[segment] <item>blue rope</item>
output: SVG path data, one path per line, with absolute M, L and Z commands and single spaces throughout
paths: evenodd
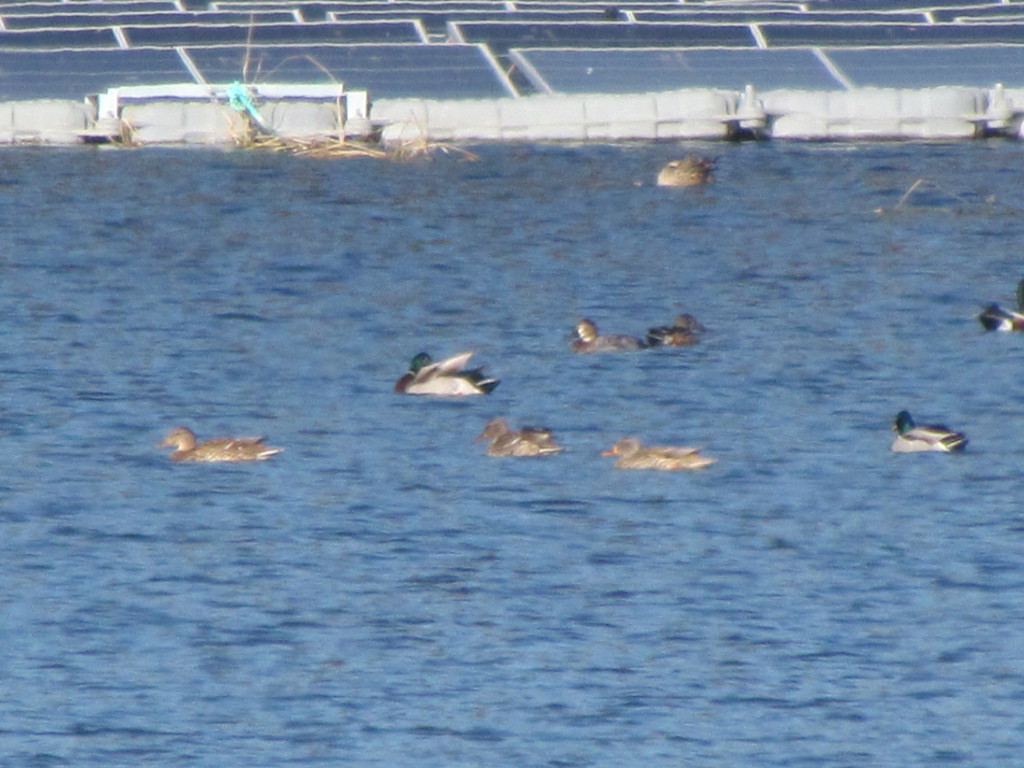
M 261 129 L 266 130 L 266 126 L 261 116 L 252 99 L 248 88 L 236 80 L 228 86 L 226 90 L 226 94 L 228 98 L 230 107 L 236 111 L 245 112 L 259 125 Z

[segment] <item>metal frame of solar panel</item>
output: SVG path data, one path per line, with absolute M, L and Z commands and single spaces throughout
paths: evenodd
M 965 45 L 1020 44 L 1024 39 L 1024 22 L 1017 24 L 927 24 L 913 25 L 874 23 L 847 23 L 792 23 L 788 24 L 760 23 L 754 25 L 768 47 L 805 47 L 872 46 L 889 47 L 917 45 Z
M 78 100 L 119 85 L 154 85 L 171 82 L 195 82 L 180 55 L 175 50 L 117 50 L 0 51 L 0 70 L 4 73 L 0 80 L 0 101 L 32 100 L 48 98 Z
M 949 46 L 933 47 L 919 46 L 899 48 L 826 48 L 822 52 L 838 74 L 853 87 L 869 87 L 913 89 L 952 86 L 991 88 L 998 83 L 1013 88 L 1024 87 L 1024 45 L 1012 46 Z
M 750 83 L 760 90 L 782 88 L 798 88 L 812 90 L 835 90 L 842 86 L 819 56 L 811 49 L 647 48 L 612 49 L 580 49 L 539 48 L 510 50 L 509 59 L 526 77 L 538 91 L 549 93 L 635 93 L 689 88 L 741 90 Z
M 229 46 L 204 48 L 186 47 L 184 53 L 206 82 L 229 82 L 242 77 L 244 68 L 248 67 L 248 80 L 258 85 L 261 81 L 314 83 L 343 82 L 347 88 L 370 91 L 375 98 L 497 98 L 517 95 L 514 87 L 486 47 L 481 45 L 380 44 L 374 45 Z M 291 70 L 299 70 L 298 75 L 287 74 Z
M 718 47 L 740 47 L 757 46 L 749 25 L 684 23 L 649 24 L 608 21 L 606 22 L 552 23 L 488 22 L 448 22 L 449 41 L 465 43 L 486 43 L 501 56 L 513 48 L 549 47 L 572 48 L 661 47 L 694 47 L 711 45 Z
M 297 44 L 426 43 L 427 35 L 423 27 L 415 20 L 392 19 L 378 22 L 323 22 L 253 25 L 185 25 L 163 26 L 125 26 L 120 28 L 130 47 L 215 46 L 250 44 L 263 46 Z

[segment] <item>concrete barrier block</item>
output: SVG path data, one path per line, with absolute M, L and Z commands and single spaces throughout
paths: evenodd
M 730 135 L 730 126 L 725 122 L 717 120 L 703 120 L 695 119 L 683 121 L 660 121 L 656 127 L 656 138 L 663 139 L 724 139 Z
M 687 89 L 676 91 L 654 93 L 656 116 L 659 122 L 685 122 L 695 120 L 718 120 L 726 116 L 735 114 L 739 94 L 707 89 Z
M 587 138 L 604 140 L 653 139 L 657 137 L 657 114 L 655 101 L 649 93 L 637 95 L 587 95 L 583 101 Z
M 0 144 L 9 144 L 14 142 L 14 112 L 19 102 L 0 102 Z
M 336 138 L 342 134 L 343 111 L 339 104 L 321 101 L 290 100 L 264 103 L 260 108 L 260 114 L 275 133 L 287 138 L 305 140 Z
M 122 111 L 122 120 L 128 124 L 135 141 L 144 144 L 232 144 L 247 135 L 247 126 L 241 113 L 224 105 L 215 103 L 168 100 L 125 105 Z
M 586 136 L 586 117 L 583 107 L 583 98 L 575 96 L 544 96 L 511 99 L 500 102 L 500 110 L 503 138 L 514 140 L 546 140 L 550 141 L 567 140 L 584 140 Z
M 381 131 L 381 141 L 384 145 L 393 144 L 400 144 L 431 139 L 427 132 L 425 122 L 410 122 L 397 121 L 387 124 Z
M 458 140 L 468 139 L 499 140 L 502 134 L 501 113 L 498 100 L 438 100 L 427 103 L 427 120 L 431 137 Z
M 657 138 L 672 139 L 695 139 L 700 138 L 715 139 L 727 137 L 731 130 L 727 118 L 735 114 L 738 94 L 706 89 L 687 89 L 653 94 L 657 123 Z
M 383 99 L 373 102 L 371 116 L 373 121 L 385 125 L 396 123 L 420 124 L 425 126 L 427 122 L 428 102 L 423 99 Z
M 95 117 L 95 111 L 88 105 L 83 102 L 60 100 L 32 100 L 12 103 L 10 114 L 11 141 L 18 143 L 39 143 L 72 144 L 79 142 L 81 136 Z

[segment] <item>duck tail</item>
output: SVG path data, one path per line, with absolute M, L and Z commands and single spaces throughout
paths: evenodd
M 1012 317 L 1004 310 L 996 304 L 990 304 L 984 308 L 978 317 L 979 321 L 987 331 L 993 331 L 1001 330 L 1009 325 L 1012 325 Z
M 947 452 L 959 452 L 964 450 L 968 443 L 966 436 L 961 433 L 954 432 L 942 438 L 941 443 Z

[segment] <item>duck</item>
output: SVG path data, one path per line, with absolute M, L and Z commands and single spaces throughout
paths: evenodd
M 427 353 L 421 352 L 411 359 L 409 370 L 394 384 L 394 392 L 417 395 L 454 396 L 489 394 L 498 384 L 500 380 L 484 376 L 482 368 L 463 370 L 474 352 L 464 352 L 435 363 Z
M 681 314 L 676 316 L 673 325 L 650 328 L 647 332 L 645 342 L 650 346 L 691 346 L 697 344 L 700 339 L 699 334 L 707 329 L 690 314 Z
M 701 455 L 699 447 L 651 446 L 644 447 L 636 437 L 625 437 L 616 442 L 609 450 L 602 452 L 602 456 L 618 456 L 615 467 L 623 469 L 651 469 L 672 471 L 677 470 L 693 470 L 703 468 L 715 463 L 716 459 Z
M 175 449 L 170 455 L 170 460 L 178 462 L 244 462 L 265 460 L 284 450 L 266 445 L 266 437 L 229 437 L 215 438 L 198 443 L 195 434 L 187 427 L 178 426 L 172 429 L 157 447 L 171 447 Z
M 487 451 L 489 456 L 538 456 L 560 452 L 564 449 L 554 441 L 553 434 L 549 428 L 523 426 L 519 432 L 513 431 L 505 418 L 498 417 L 490 420 L 475 441 L 490 440 Z
M 896 415 L 892 429 L 897 433 L 890 446 L 893 452 L 958 452 L 963 450 L 968 442 L 966 436 L 943 425 L 917 425 L 908 411 L 903 410 Z
M 600 335 L 595 324 L 587 318 L 582 318 L 575 326 L 571 348 L 574 353 L 588 353 L 608 351 L 622 351 L 637 350 L 645 348 L 646 344 L 638 338 L 623 334 L 612 334 Z
M 994 303 L 987 305 L 977 317 L 987 331 L 1001 331 L 1005 332 L 1024 331 L 1024 280 L 1018 282 L 1016 300 L 1017 304 L 1016 311 L 1007 310 Z
M 713 181 L 713 170 L 718 158 L 706 158 L 693 155 L 689 155 L 684 158 L 670 161 L 661 169 L 657 177 L 657 185 L 679 187 L 704 185 Z

